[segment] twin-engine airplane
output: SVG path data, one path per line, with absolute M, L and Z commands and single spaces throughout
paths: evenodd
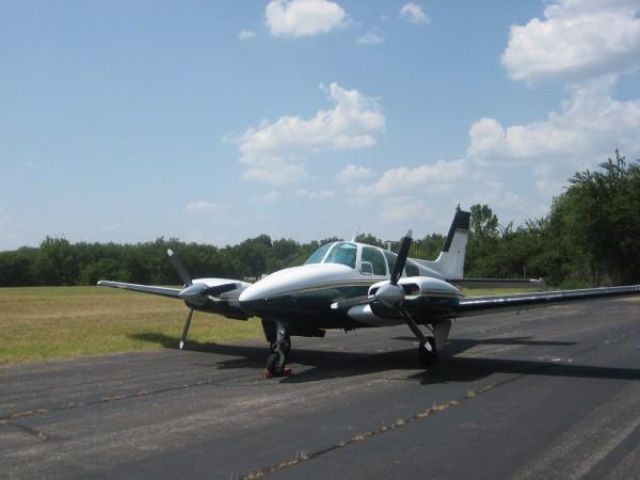
M 184 300 L 189 310 L 180 341 L 180 350 L 184 347 L 194 310 L 217 313 L 236 320 L 245 320 L 253 316 L 261 318 L 264 333 L 271 350 L 266 366 L 267 377 L 284 375 L 287 358 L 291 348 L 290 336 L 322 337 L 329 328 L 349 329 L 387 326 L 406 323 L 419 341 L 418 355 L 421 363 L 427 365 L 435 362 L 448 337 L 453 318 L 482 314 L 495 310 L 514 309 L 611 296 L 640 294 L 640 285 L 543 292 L 485 297 L 465 298 L 457 285 L 464 285 L 463 270 L 471 214 L 458 208 L 441 252 L 435 262 L 407 257 L 412 240 L 410 231 L 402 240 L 398 254 L 372 246 L 355 242 L 339 241 L 321 246 L 300 266 L 280 270 L 252 283 L 222 278 L 206 278 L 192 279 L 184 265 L 172 251 L 168 251 L 170 260 L 184 282 L 183 289 L 102 280 L 97 284 Z M 428 330 L 424 334 L 421 326 Z

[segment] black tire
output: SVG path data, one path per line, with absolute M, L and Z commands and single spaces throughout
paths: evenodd
M 282 353 L 278 352 L 274 352 L 269 355 L 266 366 L 266 370 L 273 376 L 281 376 L 284 374 L 286 358 Z
M 433 365 L 437 362 L 439 355 L 434 337 L 427 337 L 425 342 L 420 342 L 418 353 L 420 363 L 424 366 L 429 366 Z M 428 348 L 426 343 L 430 346 Z

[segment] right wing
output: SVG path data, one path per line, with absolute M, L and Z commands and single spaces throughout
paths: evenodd
M 176 288 L 153 286 L 128 283 L 105 280 L 100 280 L 96 285 L 135 291 L 145 293 L 158 295 L 172 298 L 181 299 L 180 294 L 182 289 Z
M 461 279 L 447 279 L 448 282 L 463 288 L 536 288 L 541 289 L 547 286 L 543 279 L 507 278 L 463 278 Z
M 601 298 L 640 294 L 640 284 L 631 286 L 606 287 L 572 290 L 565 290 L 505 295 L 500 296 L 470 297 L 461 298 L 457 309 L 458 317 L 480 315 L 488 312 L 513 309 L 517 310 L 532 307 L 546 306 L 568 302 L 577 302 Z

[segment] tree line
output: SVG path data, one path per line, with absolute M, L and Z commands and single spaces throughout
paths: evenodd
M 610 158 L 594 171 L 587 170 L 575 173 L 564 192 L 553 200 L 549 214 L 541 218 L 531 219 L 514 229 L 513 222 L 502 224 L 489 205 L 476 204 L 471 207 L 471 227 L 465 275 L 475 277 L 518 278 L 544 278 L 549 285 L 571 287 L 640 282 L 640 254 L 636 244 L 640 238 L 640 161 L 629 162 L 616 150 L 614 158 Z M 133 244 L 70 242 L 64 238 L 47 237 L 37 248 L 25 247 L 12 251 L 0 252 L 0 286 L 77 285 L 92 285 L 100 279 L 167 285 L 179 283 L 178 275 L 168 262 L 166 252 L 168 248 L 178 252 L 194 277 L 209 276 L 254 279 L 282 268 L 301 264 L 318 247 L 337 238 L 300 243 L 291 239 L 272 239 L 267 235 L 260 235 L 235 245 L 221 248 L 213 246 L 160 238 L 152 242 Z M 444 235 L 432 234 L 414 242 L 410 257 L 431 259 L 436 257 L 444 242 Z M 357 236 L 357 241 L 382 246 L 388 245 L 370 233 Z M 399 245 L 392 241 L 390 247 L 395 251 Z

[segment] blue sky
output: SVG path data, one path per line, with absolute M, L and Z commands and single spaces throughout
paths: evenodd
M 544 215 L 572 172 L 597 165 L 619 147 L 630 159 L 640 157 L 640 0 L 476 1 L 443 2 L 290 0 L 227 2 L 127 1 L 101 2 L 7 0 L 0 4 L 0 251 L 39 243 L 46 235 L 63 236 L 72 241 L 146 242 L 162 236 L 220 245 L 231 244 L 261 233 L 303 241 L 333 236 L 350 237 L 357 227 L 385 239 L 395 239 L 411 227 L 417 236 L 446 231 L 456 204 L 489 203 L 504 224 Z

